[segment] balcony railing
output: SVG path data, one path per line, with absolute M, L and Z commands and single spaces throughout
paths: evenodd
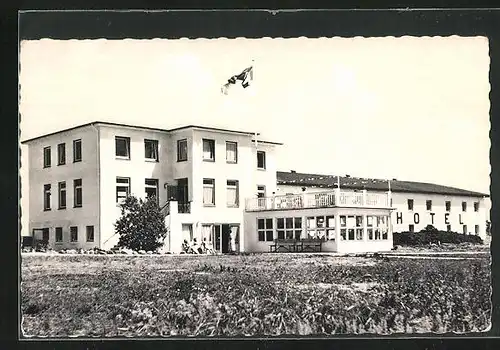
M 284 195 L 271 197 L 255 198 L 246 199 L 246 211 L 284 210 L 291 209 L 323 208 L 328 207 L 371 207 L 384 208 L 389 207 L 389 193 L 369 193 L 365 191 L 360 192 L 336 191 L 330 191 L 328 192 L 305 193 L 290 195 Z
M 191 203 L 189 202 L 177 202 L 177 213 L 185 213 L 189 214 L 191 211 Z M 171 203 L 172 202 L 168 201 L 161 207 L 160 206 L 160 210 L 164 216 L 166 216 L 170 215 L 171 211 Z
M 190 202 L 178 202 L 178 213 L 189 213 L 191 212 L 190 208 L 191 210 Z

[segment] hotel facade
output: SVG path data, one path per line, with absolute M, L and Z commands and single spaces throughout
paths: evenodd
M 103 122 L 94 122 L 24 141 L 28 148 L 29 196 L 29 228 L 23 234 L 46 240 L 53 249 L 87 249 L 95 247 L 109 249 L 115 246 L 119 238 L 114 229 L 114 224 L 120 215 L 120 204 L 129 194 L 141 197 L 154 196 L 162 210 L 168 231 L 163 250 L 175 253 L 180 252 L 183 240 L 208 240 L 218 252 L 268 252 L 275 239 L 284 240 L 321 239 L 323 251 L 354 252 L 389 251 L 393 246 L 391 233 L 399 231 L 419 231 L 430 223 L 439 229 L 485 236 L 486 211 L 484 203 L 485 194 L 437 185 L 394 180 L 390 181 L 276 171 L 276 148 L 283 144 L 255 139 L 255 133 L 198 126 L 187 126 L 169 130 Z

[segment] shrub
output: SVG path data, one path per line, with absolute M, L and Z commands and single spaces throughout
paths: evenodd
M 115 230 L 120 236 L 117 246 L 131 249 L 137 251 L 143 250 L 148 251 L 155 251 L 163 245 L 163 241 L 168 233 L 165 224 L 164 217 L 155 199 L 150 197 L 144 201 L 133 196 L 128 196 L 120 206 L 121 210 L 121 216 L 115 224 Z
M 444 243 L 457 244 L 464 243 L 483 244 L 483 240 L 478 235 L 466 235 L 448 231 L 441 231 L 436 229 L 429 224 L 425 229 L 417 233 L 413 232 L 397 232 L 393 233 L 393 239 L 394 245 L 409 246 L 422 246 L 432 244 Z

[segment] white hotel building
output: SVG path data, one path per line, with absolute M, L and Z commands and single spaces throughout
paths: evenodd
M 279 143 L 254 139 L 254 133 L 197 126 L 188 126 L 168 130 L 102 122 L 94 122 L 23 141 L 28 146 L 29 168 L 29 232 L 23 233 L 47 241 L 53 249 L 112 248 L 119 241 L 113 226 L 120 214 L 119 203 L 129 194 L 143 197 L 154 194 L 163 211 L 169 232 L 165 241 L 165 251 L 180 252 L 183 239 L 209 240 L 219 252 L 267 252 L 275 239 L 304 239 L 310 237 L 322 238 L 322 251 L 357 252 L 391 250 L 393 231 L 418 231 L 430 223 L 439 229 L 485 236 L 486 209 L 484 203 L 485 194 L 437 185 L 393 180 L 390 186 L 387 180 L 360 179 L 346 176 L 340 177 L 340 190 L 335 176 L 277 172 L 275 150 Z

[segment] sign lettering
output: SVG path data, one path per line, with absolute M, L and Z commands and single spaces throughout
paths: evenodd
M 419 215 L 420 214 L 416 213 L 414 215 L 414 222 L 415 224 L 419 224 Z
M 403 223 L 402 214 L 403 213 L 400 212 L 396 213 L 396 218 L 397 224 L 401 224 Z

